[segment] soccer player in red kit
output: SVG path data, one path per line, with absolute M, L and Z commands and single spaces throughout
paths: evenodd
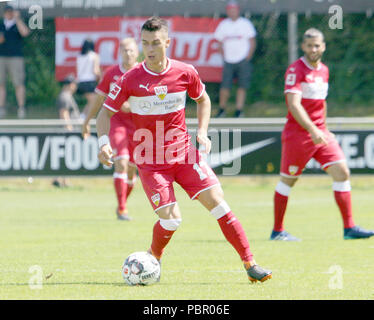
M 334 136 L 326 127 L 326 98 L 328 90 L 329 69 L 321 61 L 325 48 L 324 36 L 319 30 L 311 28 L 304 33 L 302 45 L 304 56 L 289 66 L 285 75 L 285 92 L 288 109 L 287 122 L 282 133 L 282 150 L 280 180 L 275 189 L 274 202 L 274 225 L 270 240 L 296 241 L 300 240 L 284 230 L 283 222 L 290 192 L 309 160 L 313 158 L 320 163 L 322 169 L 326 171 L 332 178 L 333 182 L 332 186 L 336 202 L 338 206 L 343 220 L 344 230 L 344 239 L 368 238 L 374 235 L 374 231 L 368 231 L 355 225 L 352 215 L 350 175 L 343 152 Z
M 132 121 L 128 102 L 125 102 L 120 111 L 116 115 L 111 118 L 111 126 L 109 134 L 111 145 L 113 149 L 114 171 L 113 176 L 114 184 L 118 205 L 116 211 L 118 220 L 131 220 L 127 207 L 127 199 L 133 188 L 136 177 L 136 168 L 133 157 L 133 147 L 132 138 L 135 128 Z M 105 72 L 103 77 L 95 90 L 97 94 L 96 102 L 89 111 L 82 127 L 82 134 L 85 139 L 90 133 L 90 127 L 89 123 L 90 119 L 94 117 L 102 106 L 105 99 L 118 79 L 126 72 L 136 65 L 139 54 L 138 46 L 134 38 L 125 38 L 120 43 L 119 53 L 122 59 L 121 63 L 109 67 Z
M 181 223 L 181 213 L 174 194 L 173 183 L 179 183 L 192 199 L 198 199 L 211 213 L 216 218 L 225 237 L 238 253 L 251 281 L 264 281 L 272 277 L 272 273 L 256 264 L 243 228 L 224 199 L 222 190 L 218 179 L 212 170 L 203 160 L 199 152 L 192 144 L 185 122 L 185 105 L 187 93 L 197 104 L 198 131 L 196 140 L 209 152 L 211 148 L 211 142 L 207 135 L 211 106 L 210 99 L 195 68 L 191 65 L 170 59 L 166 55 L 166 50 L 170 44 L 167 22 L 157 17 L 152 17 L 145 22 L 141 30 L 141 38 L 145 60 L 124 75 L 116 84 L 106 99 L 97 119 L 97 127 L 99 139 L 99 158 L 102 164 L 110 165 L 112 153 L 108 137 L 110 117 L 121 108 L 124 101 L 129 101 L 135 127 L 134 140 L 138 142 L 134 152 L 139 174 L 146 194 L 159 219 L 154 225 L 152 242 L 149 251 L 160 261 L 164 249 Z

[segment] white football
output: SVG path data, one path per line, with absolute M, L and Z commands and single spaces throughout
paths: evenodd
M 160 277 L 160 265 L 158 261 L 154 256 L 147 252 L 136 252 L 129 255 L 126 259 L 122 267 L 122 274 L 123 278 L 128 285 L 149 285 L 159 281 Z

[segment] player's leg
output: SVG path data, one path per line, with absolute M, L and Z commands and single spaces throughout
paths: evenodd
M 281 176 L 280 180 L 276 186 L 273 199 L 274 217 L 274 221 L 273 230 L 270 239 L 272 240 L 295 241 L 300 240 L 287 232 L 284 228 L 284 219 L 287 207 L 289 196 L 291 192 L 291 188 L 294 186 L 298 179 L 298 177 L 291 177 Z
M 86 105 L 84 107 L 81 114 L 81 117 L 85 119 L 88 114 L 89 110 L 91 110 L 93 107 L 95 103 L 96 99 L 96 94 L 93 88 L 93 91 L 87 92 L 84 95 L 87 101 Z M 88 90 L 92 90 L 92 88 L 88 88 Z
M 272 277 L 271 271 L 264 269 L 257 265 L 253 257 L 246 234 L 240 222 L 231 210 L 229 206 L 224 199 L 224 195 L 220 186 L 216 185 L 200 193 L 197 198 L 204 207 L 207 208 L 216 219 L 227 241 L 232 245 L 239 255 L 251 281 L 259 281 L 263 282 Z
M 220 108 L 216 116 L 217 117 L 225 117 L 226 115 L 226 109 L 228 100 L 230 96 L 230 93 L 232 85 L 233 77 L 233 69 L 232 64 L 224 63 L 224 65 L 222 75 L 222 80 L 219 93 L 219 108 Z
M 238 72 L 238 87 L 236 97 L 236 106 L 235 117 L 241 117 L 245 114 L 243 114 L 243 108 L 245 103 L 247 91 L 248 87 L 249 89 L 251 74 L 251 65 L 249 61 L 245 60 L 244 60 L 238 64 L 239 70 L 238 68 L 237 74 Z
M 128 177 L 127 173 L 128 167 L 128 159 L 119 157 L 114 160 L 114 166 L 113 181 L 117 199 L 117 209 L 116 211 L 118 220 L 132 220 L 128 214 L 127 203 L 127 197 Z
M 12 81 L 15 88 L 16 99 L 18 107 L 17 114 L 18 118 L 23 118 L 26 116 L 25 105 L 25 88 L 24 81 L 25 77 L 24 66 L 24 62 L 23 58 L 14 57 L 9 60 L 10 62 L 9 69 Z
M 284 220 L 290 194 L 293 186 L 294 186 L 302 172 L 306 164 L 312 156 L 314 148 L 313 142 L 311 140 L 309 144 L 305 144 L 304 141 L 308 137 L 303 136 L 299 133 L 293 134 L 294 133 L 283 132 L 282 137 L 282 143 L 281 164 L 280 173 L 281 177 L 280 180 L 276 186 L 273 199 L 274 221 L 273 229 L 271 233 L 270 240 L 295 241 L 301 240 L 293 236 L 284 229 Z M 294 150 L 300 150 L 300 152 L 294 152 Z
M 7 69 L 7 58 L 3 57 L 0 57 L 0 119 L 5 118 L 6 114 L 5 101 L 6 103 L 6 89 Z
M 164 206 L 157 210 L 156 208 L 156 214 L 158 214 L 159 220 L 155 224 L 153 229 L 153 233 L 151 246 L 149 252 L 153 255 L 160 261 L 164 251 L 164 249 L 171 239 L 173 235 L 178 228 L 182 221 L 181 214 L 178 204 L 176 202 L 169 205 Z
M 120 220 L 130 220 L 127 210 L 126 205 L 127 198 L 128 180 L 129 155 L 128 142 L 127 130 L 121 120 L 118 116 L 113 116 L 110 121 L 111 123 L 109 135 L 110 142 L 113 150 L 114 171 L 113 176 L 113 181 L 118 203 L 116 211 L 117 217 Z
M 340 161 L 332 164 L 326 168 L 326 172 L 332 177 L 333 181 L 333 185 L 334 197 L 340 211 L 343 222 L 344 228 L 344 239 L 349 239 L 366 238 L 374 236 L 374 231 L 364 229 L 360 227 L 355 225 L 353 218 L 351 195 L 350 172 L 348 167 L 345 161 Z
M 161 259 L 164 249 L 171 239 L 173 234 L 178 228 L 181 222 L 181 214 L 176 200 L 173 186 L 174 176 L 173 172 L 164 169 L 162 173 L 148 169 L 139 168 L 138 171 L 145 193 L 153 209 L 160 219 L 154 224 L 153 230 L 152 241 L 149 251 L 152 254 L 159 260 Z
M 135 148 L 133 141 L 133 132 L 132 128 L 128 125 L 126 128 L 128 139 L 127 147 L 129 154 L 129 160 L 127 174 L 128 174 L 127 189 L 127 198 L 130 195 L 134 187 L 136 180 L 137 177 L 136 172 L 137 172 L 134 155 L 134 146 Z
M 133 163 L 129 161 L 128 165 L 127 174 L 128 177 L 127 182 L 127 192 L 126 197 L 128 198 L 132 191 L 134 187 L 136 180 L 136 165 Z
M 180 165 L 175 176 L 175 180 L 189 195 L 191 199 L 198 199 L 204 207 L 208 209 L 217 220 L 220 227 L 225 237 L 238 253 L 244 264 L 251 281 L 259 280 L 264 281 L 271 277 L 271 272 L 263 269 L 259 266 L 255 264 L 244 229 L 224 199 L 224 195 L 217 177 L 213 171 L 205 161 L 201 157 L 198 151 L 191 148 L 188 163 Z M 195 157 L 192 157 L 193 153 L 195 153 Z

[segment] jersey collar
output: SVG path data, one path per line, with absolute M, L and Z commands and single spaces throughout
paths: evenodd
M 120 70 L 122 73 L 126 73 L 128 70 L 123 67 L 122 63 L 119 63 L 118 65 Z M 134 66 L 135 67 L 138 63 L 137 61 Z
M 309 69 L 314 70 L 320 70 L 321 68 L 321 64 L 320 62 L 316 68 L 309 64 L 305 57 L 303 56 L 302 55 L 301 60 Z
M 171 66 L 171 62 L 169 58 L 167 58 L 167 65 L 166 67 L 162 72 L 158 73 L 154 72 L 150 70 L 146 67 L 145 61 L 142 62 L 142 65 L 145 71 L 150 74 L 153 75 L 158 76 L 166 74 L 169 70 Z

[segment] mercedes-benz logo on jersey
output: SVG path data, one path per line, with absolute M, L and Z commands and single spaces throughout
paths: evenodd
M 147 101 L 139 101 L 139 107 L 144 113 L 148 113 L 151 109 L 151 103 Z
M 168 91 L 168 87 L 166 86 L 159 86 L 154 88 L 155 93 L 160 100 L 163 100 L 167 94 Z

